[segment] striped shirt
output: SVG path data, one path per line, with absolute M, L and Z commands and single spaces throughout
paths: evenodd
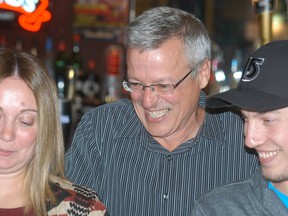
M 217 114 L 206 113 L 205 119 L 196 137 L 187 141 L 171 152 L 162 147 L 146 130 L 135 113 L 132 103 L 125 98 L 114 103 L 110 103 L 96 108 L 85 114 L 77 127 L 72 144 L 66 154 L 65 166 L 67 177 L 78 184 L 92 188 L 97 192 L 106 206 L 111 216 L 184 216 L 189 215 L 195 199 L 201 194 L 213 188 L 250 175 L 255 172 L 258 167 L 258 162 L 256 156 L 245 151 L 243 142 L 242 121 L 238 115 L 228 112 Z M 203 93 L 199 103 L 203 105 L 205 101 Z

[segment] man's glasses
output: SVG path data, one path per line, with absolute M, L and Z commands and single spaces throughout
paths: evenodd
M 160 84 L 154 84 L 146 86 L 140 83 L 134 82 L 129 82 L 124 80 L 122 83 L 124 89 L 129 92 L 134 92 L 139 93 L 143 92 L 145 88 L 150 88 L 154 93 L 163 95 L 164 94 L 169 94 L 173 93 L 178 86 L 193 72 L 196 67 L 196 66 L 190 70 L 185 76 L 174 84 L 164 84 L 158 83 Z

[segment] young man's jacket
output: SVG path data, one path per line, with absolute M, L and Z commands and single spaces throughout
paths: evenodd
M 196 202 L 191 215 L 194 216 L 253 216 L 288 216 L 288 210 L 286 207 L 278 197 L 274 191 L 268 188 L 268 182 L 263 177 L 260 170 L 252 176 L 243 180 L 227 185 L 223 187 L 217 188 L 201 196 Z

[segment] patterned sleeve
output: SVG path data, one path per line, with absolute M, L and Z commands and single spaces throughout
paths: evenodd
M 67 216 L 109 216 L 105 206 L 100 199 L 95 191 L 75 184 L 69 183 L 56 183 L 52 184 L 52 188 L 56 196 L 57 200 L 57 205 L 51 205 L 47 207 L 49 216 L 58 216 L 56 215 Z

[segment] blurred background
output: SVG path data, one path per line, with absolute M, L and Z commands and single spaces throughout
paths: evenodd
M 121 87 L 122 75 L 125 70 L 125 49 L 123 45 L 123 30 L 128 23 L 144 11 L 154 6 L 169 6 L 182 9 L 193 14 L 201 20 L 207 28 L 213 43 L 212 52 L 213 58 L 210 84 L 205 90 L 208 95 L 234 88 L 241 76 L 241 72 L 248 57 L 258 47 L 272 40 L 288 39 L 288 20 L 287 0 L 139 0 L 41 0 L 27 1 L 1 0 L 0 5 L 0 50 L 6 47 L 15 47 L 32 53 L 42 59 L 45 63 L 58 88 L 59 104 L 61 111 L 61 118 L 66 144 L 69 145 L 72 133 L 83 114 L 92 108 L 102 104 L 111 102 L 127 96 Z

